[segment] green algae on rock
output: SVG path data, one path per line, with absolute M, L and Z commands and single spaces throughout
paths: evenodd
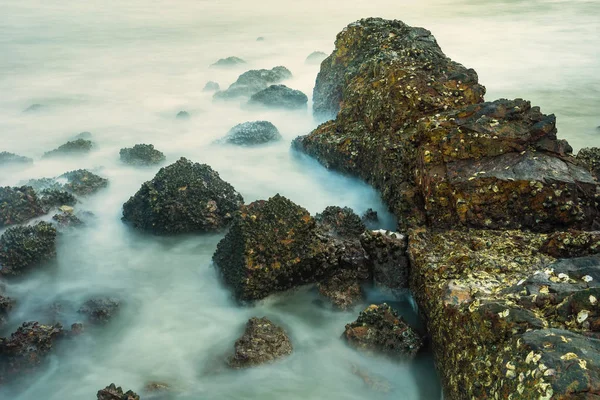
M 11 276 L 20 275 L 35 266 L 52 259 L 56 256 L 56 229 L 50 224 L 46 222 L 40 222 L 32 226 L 16 226 L 7 229 L 0 238 L 0 275 L 7 276 Z
M 92 141 L 83 139 L 76 139 L 68 142 L 51 151 L 44 153 L 43 158 L 47 158 L 68 155 L 80 155 L 89 153 L 92 149 L 93 145 Z
M 130 148 L 122 148 L 119 153 L 121 161 L 127 164 L 145 166 L 161 164 L 165 159 L 165 155 L 160 151 L 154 148 L 153 144 L 137 144 Z
M 220 178 L 219 174 L 206 164 L 194 163 L 182 157 L 177 162 L 161 169 L 152 180 L 144 183 L 137 193 L 128 200 L 123 206 L 123 220 L 131 223 L 133 227 L 156 234 L 170 234 L 219 231 L 227 227 L 233 218 L 233 214 L 243 203 L 243 198 L 231 185 Z
M 244 146 L 248 146 L 264 144 L 270 142 L 281 140 L 281 135 L 275 125 L 268 121 L 249 121 L 237 125 L 230 129 L 228 133 L 220 142 Z
M 23 186 L 21 187 L 0 187 L 0 228 L 16 224 L 24 223 L 29 220 L 40 216 L 44 214 L 43 205 L 35 192 L 31 186 Z

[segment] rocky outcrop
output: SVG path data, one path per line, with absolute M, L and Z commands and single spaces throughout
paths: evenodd
M 292 89 L 284 85 L 271 85 L 271 86 L 252 95 L 248 103 L 250 105 L 272 108 L 293 110 L 307 108 L 308 97 L 303 93 L 301 91 Z
M 370 260 L 372 271 L 374 284 L 386 291 L 389 291 L 397 297 L 407 292 L 409 287 L 409 274 L 410 270 L 408 257 L 406 253 L 407 245 L 407 237 L 399 233 L 380 230 L 381 231 L 367 231 L 362 234 L 360 238 L 361 244 Z
M 22 111 L 25 113 L 32 113 L 40 111 L 44 109 L 45 107 L 41 104 L 36 103 L 27 107 L 27 108 Z
M 293 349 L 291 342 L 284 329 L 274 324 L 268 318 L 251 318 L 247 323 L 243 336 L 236 341 L 234 355 L 228 360 L 228 364 L 231 368 L 238 369 L 251 367 L 274 362 L 291 354 Z
M 21 187 L 0 187 L 0 228 L 16 224 L 20 224 L 44 214 L 43 205 L 31 186 L 23 186 Z
M 206 83 L 203 89 L 204 92 L 212 92 L 220 90 L 220 86 L 217 82 L 211 81 L 210 81 Z
M 137 394 L 130 390 L 124 393 L 122 387 L 116 387 L 115 383 L 111 383 L 110 385 L 105 388 L 98 391 L 97 394 L 97 400 L 140 400 L 140 398 Z
M 0 167 L 2 166 L 20 164 L 20 165 L 27 164 L 32 164 L 33 160 L 30 158 L 18 155 L 10 152 L 2 151 L 0 154 Z
M 79 308 L 78 313 L 86 315 L 89 322 L 93 324 L 102 325 L 108 323 L 118 313 L 121 303 L 117 298 L 103 297 L 94 298 L 87 301 Z
M 220 142 L 238 145 L 258 145 L 274 141 L 280 140 L 281 136 L 278 130 L 271 122 L 265 121 L 254 121 L 239 124 L 233 127 Z
M 61 156 L 70 155 L 80 155 L 89 153 L 93 149 L 93 144 L 90 140 L 80 139 L 76 139 L 76 140 L 68 142 L 51 151 L 44 153 L 43 157 L 46 158 Z
M 322 61 L 326 59 L 329 56 L 325 53 L 320 51 L 316 51 L 308 55 L 305 61 L 306 64 L 315 65 L 320 65 Z
M 226 68 L 237 67 L 248 63 L 242 59 L 237 57 L 231 56 L 233 57 L 229 57 L 221 59 L 214 63 L 209 67 L 213 68 Z
M 402 318 L 398 316 L 397 312 L 384 303 L 380 305 L 371 305 L 359 314 L 358 318 L 355 322 L 346 325 L 346 329 L 342 337 L 350 346 L 359 350 L 371 353 L 377 353 L 398 359 L 410 359 L 414 358 L 423 344 L 421 338 Z
M 584 148 L 580 150 L 577 154 L 576 158 L 586 166 L 596 179 L 596 180 L 600 182 L 600 148 L 596 147 L 590 148 Z
M 10 276 L 20 275 L 35 266 L 52 259 L 56 256 L 56 230 L 51 224 L 44 222 L 40 222 L 32 226 L 18 226 L 7 229 L 0 238 L 0 275 L 7 277 Z
M 137 193 L 128 200 L 123 206 L 123 220 L 128 222 L 135 228 L 157 234 L 169 234 L 218 231 L 227 227 L 233 218 L 233 213 L 238 210 L 243 203 L 243 198 L 231 185 L 220 178 L 218 173 L 206 164 L 194 163 L 182 157 L 175 163 L 161 169 L 152 180 L 144 183 Z
M 166 159 L 164 154 L 160 151 L 154 148 L 153 144 L 137 144 L 130 148 L 122 148 L 119 153 L 121 161 L 129 165 L 144 166 L 156 165 L 162 163 Z
M 249 97 L 258 92 L 265 89 L 270 85 L 275 84 L 292 77 L 291 72 L 286 68 L 282 66 L 277 66 L 270 70 L 263 69 L 259 70 L 251 70 L 246 72 L 238 77 L 237 81 L 232 84 L 228 89 L 214 93 L 213 99 L 220 100 L 234 99 L 242 97 Z
M 364 232 L 366 228 L 361 219 L 350 207 L 327 206 L 323 212 L 316 214 L 315 218 L 321 229 L 330 234 L 345 238 L 357 238 Z
M 568 258 L 581 257 L 600 253 L 600 231 L 590 232 L 572 230 L 564 232 L 555 232 L 549 235 L 543 244 L 541 251 L 555 258 Z
M 72 194 L 68 192 L 63 190 L 51 189 L 44 189 L 40 192 L 39 201 L 43 208 L 46 213 L 52 209 L 62 206 L 73 206 L 77 203 L 77 199 Z
M 108 180 L 97 175 L 89 171 L 80 169 L 68 172 L 60 176 L 59 179 L 63 178 L 67 180 L 67 182 L 64 186 L 65 190 L 69 191 L 77 195 L 82 196 L 90 195 L 108 186 Z

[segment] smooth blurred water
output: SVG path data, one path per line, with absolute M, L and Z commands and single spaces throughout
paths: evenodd
M 313 160 L 290 152 L 289 143 L 295 136 L 308 133 L 316 125 L 309 112 L 249 111 L 235 103 L 213 104 L 210 93 L 201 91 L 209 79 L 226 87 L 246 69 L 286 65 L 295 76 L 284 84 L 311 94 L 318 67 L 303 64 L 307 55 L 316 50 L 331 52 L 336 34 L 348 23 L 366 16 L 393 18 L 430 29 L 448 56 L 478 71 L 481 83 L 488 87 L 487 99 L 523 97 L 558 117 L 559 134 L 577 148 L 600 144 L 600 51 L 600 2 L 575 0 L 483 1 L 319 0 L 294 1 L 114 0 L 75 2 L 66 1 L 0 0 L 0 149 L 36 158 L 33 167 L 0 170 L 0 185 L 14 185 L 26 179 L 58 175 L 74 168 L 88 168 L 110 179 L 110 187 L 78 205 L 97 216 L 89 226 L 60 236 L 57 262 L 51 268 L 8 285 L 8 293 L 19 300 L 4 336 L 26 320 L 44 319 L 43 306 L 56 301 L 77 306 L 90 296 L 109 294 L 122 298 L 125 303 L 118 318 L 105 328 L 90 329 L 84 337 L 59 347 L 46 369 L 17 388 L 0 388 L 0 398 L 57 400 L 94 397 L 97 390 L 113 382 L 139 392 L 147 381 L 166 381 L 175 388 L 177 399 L 365 399 L 438 399 L 440 390 L 430 356 L 426 354 L 415 363 L 394 363 L 357 354 L 339 340 L 345 324 L 355 319 L 358 312 L 334 312 L 315 304 L 316 294 L 308 289 L 270 299 L 251 308 L 234 305 L 209 262 L 220 235 L 199 235 L 159 239 L 134 232 L 120 222 L 121 206 L 158 168 L 135 169 L 119 163 L 118 149 L 138 143 L 153 143 L 172 162 L 181 156 L 210 165 L 250 201 L 281 193 L 315 214 L 328 205 L 350 206 L 360 213 L 371 206 L 381 213 L 386 227 L 394 228 L 394 221 L 370 186 L 326 170 Z M 282 324 L 291 335 L 295 354 L 280 363 L 247 371 L 223 372 L 219 360 L 231 350 L 248 317 L 265 315 Z M 285 140 L 266 146 L 246 149 L 212 144 L 238 122 L 266 119 L 278 126 Z M 97 147 L 89 157 L 65 160 L 39 160 L 40 156 L 82 131 L 91 131 Z M 352 371 L 352 364 L 390 381 L 393 389 L 388 395 L 372 391 Z M 207 66 L 227 55 L 245 58 L 249 63 L 245 69 L 219 70 Z M 78 315 L 68 307 L 61 317 L 65 324 L 76 322 Z M 416 323 L 410 303 L 398 303 L 403 314 Z M 180 110 L 187 110 L 193 117 L 185 122 L 173 117 Z M 45 106 L 37 113 L 22 113 L 34 102 Z M 372 293 L 372 301 L 387 300 L 380 294 Z

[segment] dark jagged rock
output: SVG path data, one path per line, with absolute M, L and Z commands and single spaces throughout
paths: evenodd
M 247 64 L 243 59 L 236 57 L 228 57 L 226 58 L 220 59 L 216 62 L 212 64 L 211 65 L 212 68 L 227 68 L 236 67 Z
M 62 190 L 50 189 L 43 189 L 40 193 L 39 200 L 45 212 L 47 212 L 52 209 L 58 207 L 66 205 L 67 206 L 73 206 L 77 203 L 77 199 L 70 193 L 66 191 Z
M 51 151 L 44 153 L 43 157 L 46 158 L 59 156 L 64 155 L 77 155 L 86 154 L 90 152 L 93 148 L 93 144 L 90 140 L 80 139 L 76 139 L 68 142 Z
M 216 82 L 212 81 L 208 81 L 210 82 L 207 82 L 203 89 L 204 92 L 209 92 L 216 91 L 220 90 L 220 85 Z
M 8 152 L 4 151 L 0 153 L 0 166 L 19 164 L 33 164 L 33 159 Z
M 407 245 L 407 240 L 406 236 L 394 232 L 380 231 L 366 231 L 360 238 L 362 246 L 365 250 L 369 258 L 372 268 L 373 280 L 375 285 L 389 290 L 396 295 L 400 295 L 406 292 L 409 287 L 409 274 L 410 270 L 408 257 L 406 253 Z
M 600 182 L 600 148 L 596 147 L 590 148 L 584 148 L 580 150 L 577 154 L 576 158 L 586 166 L 593 175 L 595 177 L 596 181 Z
M 15 300 L 9 297 L 3 295 L 3 290 L 0 286 L 0 330 L 4 326 L 7 320 L 9 312 L 11 311 L 15 304 Z
M 320 51 L 316 51 L 307 56 L 307 57 L 305 61 L 306 64 L 318 65 L 329 56 L 325 53 Z
M 26 322 L 13 333 L 10 338 L 0 338 L 0 384 L 14 379 L 23 377 L 26 374 L 34 372 L 43 364 L 47 357 L 51 352 L 57 341 L 66 335 L 61 325 L 59 324 L 52 326 L 46 325 L 42 325 L 37 322 Z
M 380 223 L 377 211 L 374 210 L 370 208 L 365 211 L 361 217 L 361 219 L 364 225 L 369 229 L 376 229 Z
M 243 198 L 231 185 L 221 179 L 217 173 L 209 165 L 190 162 L 192 161 L 182 158 L 175 163 L 161 169 L 152 180 L 144 183 L 138 192 L 123 205 L 123 220 L 129 222 L 136 228 L 156 234 L 169 234 L 218 231 L 227 227 L 233 218 L 233 214 L 243 203 Z
M 550 234 L 540 250 L 556 258 L 565 258 L 580 257 L 600 253 L 600 232 L 566 231 L 568 232 L 557 232 Z
M 164 154 L 160 151 L 155 149 L 152 144 L 137 144 L 132 148 L 122 148 L 120 151 L 120 158 L 122 162 L 132 165 L 145 166 L 161 164 L 166 159 Z
M 56 230 L 51 224 L 44 222 L 40 222 L 32 226 L 19 226 L 8 228 L 0 238 L 0 275 L 7 276 L 20 275 L 35 266 L 49 260 L 53 259 L 56 255 Z
M 222 139 L 222 142 L 238 145 L 257 145 L 279 140 L 282 138 L 278 130 L 271 122 L 265 121 L 254 121 L 252 122 L 247 122 L 236 125 L 228 132 L 227 136 Z
M 176 118 L 182 120 L 186 120 L 190 118 L 190 116 L 189 112 L 182 110 L 183 111 L 179 111 L 176 115 Z
M 251 318 L 248 322 L 244 333 L 242 337 L 235 342 L 235 353 L 228 361 L 228 365 L 232 368 L 238 369 L 251 367 L 274 362 L 287 356 L 292 353 L 292 344 L 284 329 L 274 324 L 268 318 Z
M 282 66 L 277 66 L 270 70 L 263 69 L 259 70 L 251 70 L 244 73 L 238 77 L 237 81 L 232 84 L 227 90 L 220 91 L 214 94 L 213 98 L 221 100 L 224 99 L 233 99 L 241 97 L 249 97 L 258 92 L 267 88 L 269 85 L 278 83 L 284 80 L 292 77 L 291 72 L 286 68 Z
M 0 187 L 0 228 L 16 224 L 23 223 L 33 218 L 43 215 L 44 213 L 43 207 L 38 197 L 32 187 L 28 186 L 20 187 Z
M 140 398 L 137 394 L 130 390 L 124 393 L 122 387 L 116 387 L 115 383 L 111 383 L 110 385 L 103 389 L 97 392 L 97 400 L 140 400 Z
M 306 108 L 308 100 L 308 98 L 305 94 L 298 90 L 291 89 L 284 85 L 272 85 L 265 89 L 252 95 L 248 103 L 250 105 L 258 105 L 273 108 L 289 109 L 293 110 Z
M 414 358 L 421 347 L 423 343 L 421 338 L 402 318 L 398 316 L 397 312 L 384 303 L 380 305 L 371 305 L 359 314 L 358 320 L 350 324 L 347 324 L 343 337 L 350 346 L 357 349 L 373 353 L 380 353 L 394 358 L 407 359 Z
M 97 175 L 89 171 L 79 169 L 81 170 L 70 171 L 60 176 L 59 179 L 62 178 L 67 179 L 68 182 L 64 185 L 65 190 L 69 191 L 77 195 L 82 196 L 93 194 L 102 189 L 108 186 L 108 180 Z
M 27 107 L 27 108 L 23 110 L 23 112 L 28 113 L 36 112 L 39 111 L 45 107 L 41 104 L 39 104 L 35 103 Z
M 323 212 L 316 215 L 315 218 L 321 229 L 325 230 L 331 234 L 347 238 L 358 238 L 366 229 L 366 228 L 361 219 L 351 208 L 347 207 L 342 208 L 337 206 L 328 206 Z
M 80 308 L 78 312 L 87 316 L 89 322 L 93 324 L 107 324 L 117 313 L 120 306 L 120 300 L 113 298 L 103 297 L 101 298 L 96 298 L 86 301 Z

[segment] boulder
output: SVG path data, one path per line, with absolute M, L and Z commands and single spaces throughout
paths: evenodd
M 214 99 L 219 100 L 233 99 L 243 97 L 249 97 L 258 92 L 265 89 L 272 84 L 278 83 L 284 80 L 292 77 L 291 72 L 286 68 L 282 66 L 277 66 L 270 70 L 263 69 L 259 70 L 251 70 L 244 73 L 238 77 L 237 81 L 232 84 L 229 88 L 223 91 L 216 92 L 213 97 Z
M 361 217 L 361 219 L 364 225 L 369 229 L 376 229 L 378 226 L 380 222 L 379 217 L 377 211 L 374 210 L 370 208 L 365 211 Z
M 600 232 L 596 231 L 594 232 L 576 231 L 573 230 L 564 232 L 555 232 L 549 235 L 542 247 L 541 251 L 555 258 L 568 258 L 588 256 L 593 254 L 600 253 Z
M 121 161 L 127 164 L 141 166 L 147 166 L 160 164 L 166 159 L 164 154 L 160 151 L 155 149 L 152 144 L 137 144 L 130 148 L 122 148 L 119 153 Z
M 52 189 L 42 189 L 39 194 L 39 201 L 43 208 L 46 213 L 52 209 L 62 206 L 73 206 L 77 203 L 77 199 L 70 193 L 66 191 L 62 190 Z
M 372 270 L 374 284 L 379 287 L 392 292 L 394 295 L 399 296 L 407 292 L 409 285 L 409 276 L 410 270 L 408 257 L 406 253 L 407 245 L 407 236 L 398 233 L 380 230 L 378 231 L 367 231 L 362 234 L 360 238 L 361 243 L 370 261 Z
M 9 297 L 3 295 L 3 290 L 0 286 L 0 330 L 4 326 L 7 320 L 9 312 L 11 311 L 15 304 L 15 300 Z
M 353 348 L 370 353 L 379 353 L 397 359 L 410 359 L 414 358 L 422 346 L 423 342 L 422 338 L 398 315 L 399 314 L 385 303 L 380 305 L 371 305 L 361 312 L 357 320 L 352 323 L 346 325 L 345 331 L 342 337 Z
M 29 220 L 40 216 L 44 214 L 43 205 L 31 186 L 23 186 L 21 187 L 0 187 L 0 228 L 16 224 L 24 223 Z
M 231 56 L 233 57 L 229 57 L 221 59 L 214 63 L 209 67 L 213 68 L 226 68 L 237 67 L 248 63 L 242 59 L 237 57 Z
M 64 190 L 64 185 L 56 180 L 55 178 L 41 178 L 37 179 L 32 179 L 23 183 L 27 186 L 31 186 L 35 192 L 39 194 L 45 190 L 60 191 Z
M 104 297 L 94 298 L 87 301 L 79 308 L 78 313 L 86 315 L 89 322 L 93 324 L 100 325 L 108 323 L 118 312 L 120 305 L 120 300 L 114 298 Z
M 190 118 L 190 116 L 189 112 L 182 110 L 183 111 L 179 111 L 176 115 L 176 118 L 180 120 L 186 120 Z
M 9 228 L 4 232 L 0 238 L 0 275 L 7 277 L 10 276 L 20 275 L 35 266 L 52 259 L 56 257 L 56 229 L 50 224 L 46 222 L 40 222 L 32 226 L 17 226 Z
M 68 155 L 80 155 L 89 153 L 93 149 L 93 144 L 90 140 L 80 139 L 76 139 L 68 142 L 51 151 L 44 153 L 43 158 L 47 158 Z
M 320 51 L 316 51 L 308 55 L 305 61 L 306 64 L 315 65 L 320 65 L 322 61 L 326 59 L 329 56 L 325 53 Z
M 258 42 L 262 41 L 265 41 L 265 38 L 263 37 L 257 37 L 256 41 L 260 41 Z
M 122 387 L 116 387 L 115 383 L 111 383 L 110 385 L 105 388 L 98 391 L 97 394 L 97 400 L 140 400 L 140 396 L 130 390 L 124 393 Z
M 59 213 L 55 214 L 52 218 L 57 224 L 59 228 L 70 228 L 80 226 L 85 224 L 71 209 L 66 211 L 62 211 Z
M 240 145 L 257 145 L 280 140 L 281 136 L 278 130 L 271 122 L 265 121 L 254 121 L 239 124 L 233 127 L 221 141 L 225 143 Z
M 135 228 L 157 234 L 169 234 L 218 231 L 227 227 L 233 218 L 233 214 L 243 203 L 243 198 L 231 185 L 220 178 L 218 173 L 206 164 L 194 163 L 182 157 L 177 162 L 161 169 L 152 180 L 144 183 L 137 193 L 128 200 L 123 206 L 123 220 L 128 222 Z
M 207 82 L 203 89 L 204 92 L 212 92 L 220 90 L 220 86 L 218 83 L 213 81 L 208 81 L 210 82 Z
M 596 147 L 590 148 L 582 148 L 577 154 L 576 158 L 588 168 L 596 180 L 600 182 L 600 148 Z
M 108 186 L 108 180 L 97 175 L 87 170 L 80 169 L 68 172 L 60 176 L 58 179 L 66 179 L 68 183 L 64 184 L 64 189 L 76 195 L 83 196 L 90 195 Z
M 33 164 L 33 159 L 8 152 L 4 151 L 0 153 L 0 166 L 12 165 L 17 164 L 23 165 L 24 164 Z
M 298 90 L 291 89 L 284 85 L 272 85 L 265 89 L 252 95 L 248 103 L 250 105 L 257 105 L 271 108 L 288 109 L 293 110 L 306 108 L 308 100 L 308 98 L 305 94 Z
M 235 342 L 235 354 L 228 360 L 228 364 L 231 368 L 238 369 L 251 367 L 274 362 L 292 354 L 292 344 L 284 329 L 274 324 L 264 316 L 263 318 L 251 318 L 247 323 L 243 336 Z

